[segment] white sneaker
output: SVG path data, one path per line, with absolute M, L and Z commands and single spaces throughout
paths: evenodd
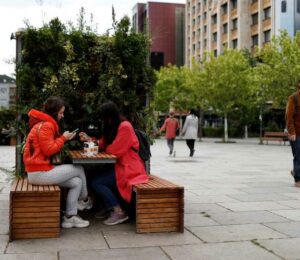
M 62 227 L 65 228 L 73 228 L 71 227 L 81 228 L 88 227 L 90 223 L 88 222 L 90 221 L 83 220 L 80 216 L 76 215 L 69 218 L 68 219 L 65 215 L 63 218 Z
M 91 198 L 89 196 L 87 201 L 82 200 L 78 200 L 77 210 L 78 209 L 80 211 L 82 211 L 86 209 L 88 210 L 92 208 L 93 207 L 93 203 Z

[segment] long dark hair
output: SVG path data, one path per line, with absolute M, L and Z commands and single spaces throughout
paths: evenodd
M 191 110 L 190 108 L 190 114 L 196 116 L 197 116 L 196 110 L 192 108 Z
M 51 96 L 44 102 L 42 111 L 49 115 L 58 122 L 58 113 L 61 109 L 64 105 L 65 107 L 65 103 L 60 97 L 52 96 Z
M 107 101 L 100 106 L 100 118 L 102 122 L 102 135 L 107 145 L 112 143 L 115 138 L 117 134 L 118 128 L 120 124 L 124 119 L 121 115 L 118 108 L 116 104 L 111 101 Z

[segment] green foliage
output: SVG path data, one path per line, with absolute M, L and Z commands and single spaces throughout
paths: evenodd
M 146 105 L 146 97 L 152 98 L 152 89 L 155 79 L 154 74 L 147 61 L 149 49 L 149 39 L 144 35 L 130 31 L 129 17 L 125 17 L 119 22 L 114 21 L 115 34 L 111 36 L 105 35 L 98 36 L 84 20 L 84 9 L 81 9 L 78 20 L 78 29 L 72 26 L 68 28 L 57 19 L 52 20 L 41 28 L 37 29 L 29 26 L 22 35 L 22 64 L 17 67 L 17 76 L 18 84 L 21 88 L 21 95 L 18 101 L 21 113 L 27 113 L 28 109 L 33 107 L 39 109 L 46 98 L 52 95 L 60 96 L 69 104 L 70 110 L 66 113 L 65 122 L 65 127 L 71 128 L 78 127 L 82 130 L 86 129 L 88 125 L 98 125 L 98 106 L 106 100 L 111 100 L 115 102 L 126 117 L 134 123 L 136 127 L 146 127 L 150 118 Z

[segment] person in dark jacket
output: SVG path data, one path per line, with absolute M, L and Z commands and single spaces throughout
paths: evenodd
M 295 186 L 300 187 L 300 106 L 299 102 L 300 98 L 300 81 L 299 79 L 297 86 L 297 90 L 294 94 L 289 96 L 288 99 L 286 109 L 286 127 L 288 132 L 288 136 L 291 146 L 293 157 L 293 169 L 291 173 L 294 178 L 295 184 Z

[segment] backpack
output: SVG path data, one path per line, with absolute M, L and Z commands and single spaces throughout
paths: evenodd
M 134 129 L 134 130 L 139 142 L 139 149 L 138 153 L 140 157 L 144 162 L 149 160 L 151 156 L 150 145 L 149 139 L 146 133 L 141 130 L 137 129 Z M 133 150 L 137 152 L 136 150 L 132 148 Z

